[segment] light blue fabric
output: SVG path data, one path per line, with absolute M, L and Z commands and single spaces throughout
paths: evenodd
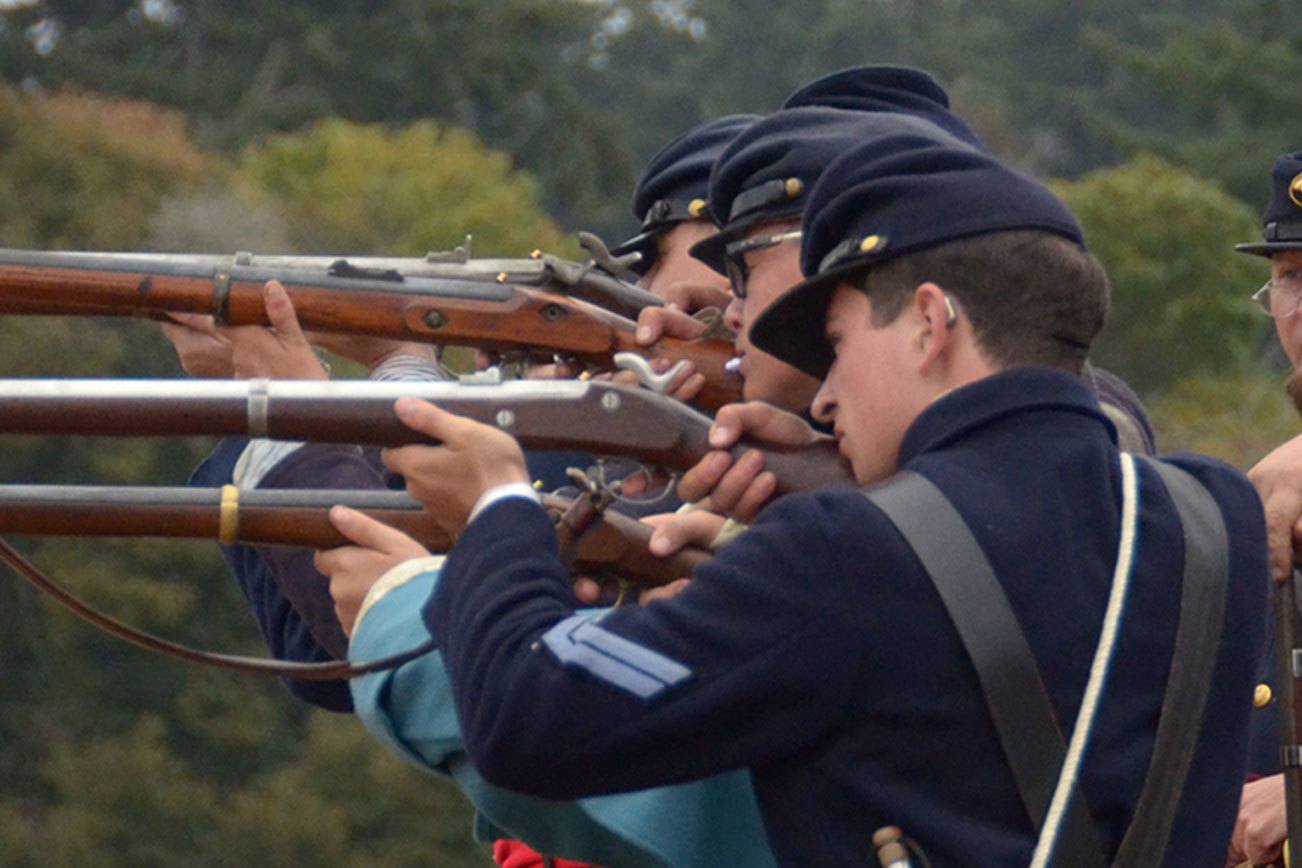
M 544 634 L 541 640 L 564 665 L 583 669 L 601 680 L 632 693 L 642 699 L 648 699 L 691 676 L 691 670 L 659 653 L 603 630 L 597 623 L 601 613 L 579 613 L 558 623 Z
M 357 715 L 377 738 L 414 764 L 452 777 L 481 813 L 475 834 L 486 840 L 505 837 L 522 840 L 546 854 L 622 868 L 712 868 L 719 865 L 776 867 L 767 842 L 749 773 L 737 771 L 682 785 L 562 802 L 538 799 L 503 790 L 483 781 L 463 753 L 447 676 L 440 655 L 432 653 L 401 667 L 352 680 L 351 689 Z M 421 612 L 437 581 L 437 571 L 430 571 L 389 592 L 369 610 L 351 639 L 350 658 L 355 661 L 375 659 L 413 647 L 429 637 Z

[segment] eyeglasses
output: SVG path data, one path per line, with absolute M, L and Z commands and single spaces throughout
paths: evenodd
M 1251 297 L 1266 314 L 1276 319 L 1285 319 L 1293 315 L 1302 305 L 1302 271 L 1289 271 L 1277 279 L 1269 280 Z
M 749 275 L 749 268 L 745 258 L 747 253 L 775 246 L 789 240 L 801 239 L 802 234 L 801 230 L 793 230 L 772 235 L 758 236 L 727 244 L 724 250 L 724 258 L 726 273 L 730 282 L 732 292 L 737 299 L 746 299 L 746 285 Z

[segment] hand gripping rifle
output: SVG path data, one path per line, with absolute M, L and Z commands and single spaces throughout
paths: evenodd
M 505 351 L 540 350 L 609 370 L 617 353 L 630 352 L 674 363 L 690 361 L 707 382 L 696 403 L 710 411 L 740 398 L 740 377 L 725 368 L 734 351 L 728 341 L 664 338 L 652 347 L 639 347 L 634 338 L 636 311 L 659 302 L 653 295 L 595 269 L 543 255 L 528 259 L 448 261 L 435 253 L 423 259 L 369 257 L 219 256 L 179 254 L 52 252 L 0 249 L 0 314 L 166 318 L 169 313 L 211 314 L 220 325 L 268 325 L 260 290 L 268 279 L 282 281 L 304 329 Z
M 340 504 L 353 507 L 412 536 L 433 552 L 447 552 L 452 542 L 416 501 L 397 491 L 240 490 L 228 485 L 220 489 L 2 485 L 0 489 L 0 532 L 49 536 L 212 538 L 226 544 L 267 544 L 328 548 L 353 544 L 335 530 L 328 517 L 330 507 Z M 651 588 L 691 574 L 695 566 L 710 556 L 706 550 L 688 547 L 665 559 L 651 554 L 647 547 L 653 528 L 626 516 L 594 508 L 592 500 L 581 494 L 577 499 L 544 494 L 542 503 L 556 521 L 558 540 L 575 574 L 618 578 Z M 202 651 L 139 630 L 88 605 L 47 575 L 0 539 L 0 560 L 10 565 L 25 580 L 98 629 L 144 649 L 175 658 L 233 671 L 309 680 L 348 678 L 398 666 L 434 649 L 432 641 L 392 657 L 356 664 L 345 661 L 317 664 L 292 663 Z
M 0 379 L 0 434 L 120 436 L 244 435 L 277 439 L 389 446 L 426 442 L 429 438 L 405 426 L 392 411 L 395 399 L 407 396 L 429 400 L 444 409 L 508 431 L 527 448 L 571 450 L 626 457 L 679 472 L 690 468 L 712 451 L 708 441 L 710 418 L 673 399 L 642 389 L 589 381 L 518 381 L 492 385 L 471 385 L 453 382 L 404 383 L 288 381 L 68 380 Z M 765 468 L 777 476 L 777 494 L 854 483 L 848 466 L 840 457 L 832 440 L 789 452 L 763 447 Z M 735 458 L 754 447 L 744 442 L 731 449 Z

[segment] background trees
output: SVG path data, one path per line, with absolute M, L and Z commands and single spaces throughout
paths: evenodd
M 1282 397 L 1268 324 L 1245 301 L 1265 277 L 1262 263 L 1230 253 L 1232 243 L 1254 237 L 1273 157 L 1302 146 L 1293 84 L 1302 76 L 1302 20 L 1277 0 L 1176 0 L 1066 4 L 1044 0 L 824 0 L 782 5 L 744 0 L 407 0 L 202 3 L 192 0 L 0 0 L 0 222 L 0 245 L 11 247 L 419 254 L 456 245 L 470 231 L 478 254 L 520 255 L 536 247 L 572 252 L 571 230 L 588 227 L 615 238 L 632 230 L 628 196 L 643 161 L 686 127 L 724 113 L 773 110 L 796 86 L 833 69 L 866 62 L 909 63 L 931 69 L 994 150 L 1027 170 L 1056 179 L 1115 280 L 1114 312 L 1096 357 L 1144 391 L 1165 447 L 1203 449 L 1245 467 L 1298 427 Z M 109 642 L 47 607 L 10 576 L 0 577 L 0 865 L 485 864 L 483 850 L 469 841 L 470 814 L 447 787 L 394 761 L 350 720 L 305 710 L 276 685 L 184 668 Z M 103 606 L 147 628 L 215 647 L 254 653 L 260 644 L 223 567 L 207 544 L 26 542 L 34 557 Z M 5 376 L 180 376 L 170 349 L 149 323 L 0 318 L 0 371 Z M 82 442 L 7 439 L 0 454 L 3 481 L 179 484 L 210 446 L 207 442 Z

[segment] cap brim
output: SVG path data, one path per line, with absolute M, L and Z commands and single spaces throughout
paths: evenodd
M 745 230 L 738 228 L 737 229 L 720 231 L 697 242 L 689 249 L 689 255 L 719 274 L 726 275 L 726 246 Z
M 779 215 L 760 213 L 751 215 L 694 244 L 689 250 L 689 255 L 701 262 L 719 274 L 726 276 L 726 248 L 729 243 L 739 240 L 755 227 L 767 223 L 800 218 L 798 210 L 791 214 Z
M 834 355 L 826 337 L 826 314 L 834 289 L 853 275 L 866 271 L 870 263 L 856 261 L 830 270 L 797 284 L 766 310 L 751 326 L 749 340 L 753 346 L 820 380 L 824 379 L 834 360 Z
M 1279 251 L 1292 250 L 1302 250 L 1302 240 L 1294 241 L 1259 242 L 1236 244 L 1234 249 L 1238 252 L 1268 257 Z

